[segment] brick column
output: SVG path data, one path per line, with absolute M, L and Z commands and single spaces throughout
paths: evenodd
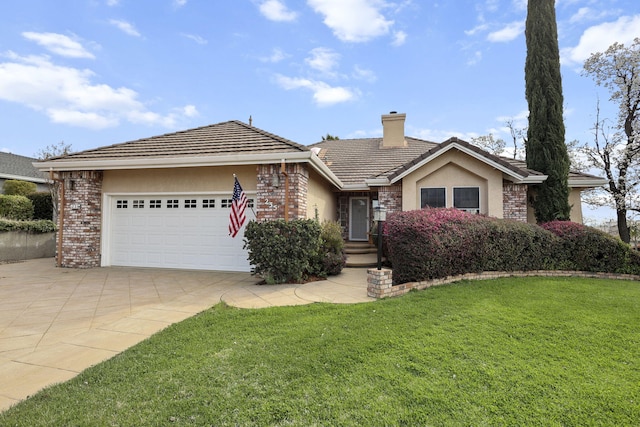
M 384 269 L 379 270 L 371 268 L 367 270 L 368 275 L 367 284 L 368 282 L 367 290 L 367 294 L 369 297 L 380 298 L 391 296 L 392 286 L 393 286 L 392 269 Z
M 528 187 L 524 184 L 516 184 L 505 182 L 503 182 L 503 219 L 510 219 L 527 223 L 527 195 Z
M 283 219 L 285 216 L 285 176 L 280 173 L 281 164 L 270 164 L 257 166 L 257 189 L 256 212 L 257 220 L 262 221 L 278 219 Z M 288 205 L 286 208 L 288 211 L 289 219 L 303 219 L 307 217 L 307 195 L 309 174 L 306 165 L 299 163 L 286 164 L 286 170 L 289 182 Z M 272 186 L 272 177 L 278 173 L 280 182 L 278 187 Z
M 84 268 L 99 267 L 101 260 L 101 249 L 102 197 L 102 185 L 103 173 L 99 171 L 74 171 L 70 172 L 61 172 L 60 177 L 64 180 L 65 190 L 65 205 L 63 223 L 62 254 L 61 264 L 63 267 Z

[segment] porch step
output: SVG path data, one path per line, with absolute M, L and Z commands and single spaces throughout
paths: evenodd
M 377 247 L 367 242 L 354 242 L 346 241 L 344 247 L 345 253 L 347 256 L 346 267 L 360 268 L 367 267 L 375 267 L 377 264 Z
M 344 247 L 345 253 L 348 254 L 371 254 L 369 253 L 377 254 L 377 250 L 376 246 L 368 242 L 352 242 L 346 241 Z

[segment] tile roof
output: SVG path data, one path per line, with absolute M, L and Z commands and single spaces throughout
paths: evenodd
M 177 132 L 92 149 L 50 159 L 53 162 L 57 161 L 114 160 L 125 159 L 129 160 L 149 158 L 167 158 L 227 155 L 232 154 L 258 154 L 309 151 L 308 147 L 299 144 L 236 120 L 234 120 Z
M 39 180 L 46 179 L 46 174 L 42 173 L 31 164 L 38 159 L 8 153 L 0 152 L 0 177 L 6 176 L 21 177 L 28 181 L 30 177 Z
M 406 136 L 407 146 L 394 148 L 381 148 L 382 138 L 326 140 L 312 145 L 321 149 L 318 155 L 332 171 L 345 185 L 364 184 L 365 179 L 383 176 L 392 172 L 400 166 L 409 162 L 438 145 L 436 143 Z

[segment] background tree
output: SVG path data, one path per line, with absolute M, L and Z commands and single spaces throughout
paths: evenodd
M 594 140 L 592 145 L 586 144 L 581 147 L 591 166 L 603 172 L 608 182 L 607 186 L 600 193 L 591 194 L 588 202 L 592 204 L 613 206 L 616 211 L 618 234 L 623 241 L 630 242 L 631 236 L 628 220 L 629 211 L 640 212 L 640 163 L 640 38 L 636 38 L 628 48 L 619 43 L 615 43 L 604 52 L 594 53 L 585 61 L 583 74 L 592 77 L 598 85 L 603 86 L 611 92 L 610 100 L 618 105 L 618 116 L 614 126 L 610 126 L 608 120 L 600 118 L 599 100 L 596 109 L 596 121 L 594 127 Z
M 48 160 L 57 157 L 66 155 L 72 153 L 72 148 L 71 144 L 66 144 L 62 141 L 56 144 L 51 144 L 40 150 L 34 156 L 40 160 Z M 48 184 L 51 195 L 54 212 L 54 220 L 57 220 L 59 209 L 59 182 L 53 181 Z
M 513 117 L 506 120 L 505 124 L 509 131 L 512 138 L 513 146 L 513 154 L 512 156 L 514 160 L 518 159 L 520 160 L 524 160 L 526 156 L 524 152 L 524 146 L 526 146 L 527 127 L 521 128 L 516 127 Z
M 502 139 L 495 139 L 492 133 L 490 134 L 472 138 L 470 142 L 474 145 L 492 154 L 497 155 L 501 155 L 506 147 L 506 142 Z
M 328 133 L 327 134 L 326 136 L 322 136 L 322 141 L 329 140 L 337 140 L 341 139 L 337 136 L 332 135 Z
M 536 218 L 539 223 L 555 220 L 569 220 L 570 214 L 568 179 L 569 161 L 565 140 L 565 129 L 563 119 L 563 101 L 556 19 L 555 15 L 554 0 L 529 0 L 525 30 L 527 51 L 525 69 L 526 97 L 529 108 L 529 124 L 527 133 L 526 150 L 527 166 L 548 176 L 544 183 L 536 186 L 533 203 Z

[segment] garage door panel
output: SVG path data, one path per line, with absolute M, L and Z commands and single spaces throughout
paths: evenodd
M 228 233 L 229 208 L 220 208 L 222 196 L 167 196 L 160 198 L 156 196 L 133 196 L 129 197 L 113 197 L 109 233 L 109 259 L 111 265 L 242 271 L 251 271 L 247 258 L 247 253 L 243 248 L 243 240 L 241 235 L 231 239 Z M 246 213 L 248 221 L 253 219 L 253 212 L 248 208 Z M 203 203 L 203 199 L 216 201 L 211 209 L 211 203 Z

